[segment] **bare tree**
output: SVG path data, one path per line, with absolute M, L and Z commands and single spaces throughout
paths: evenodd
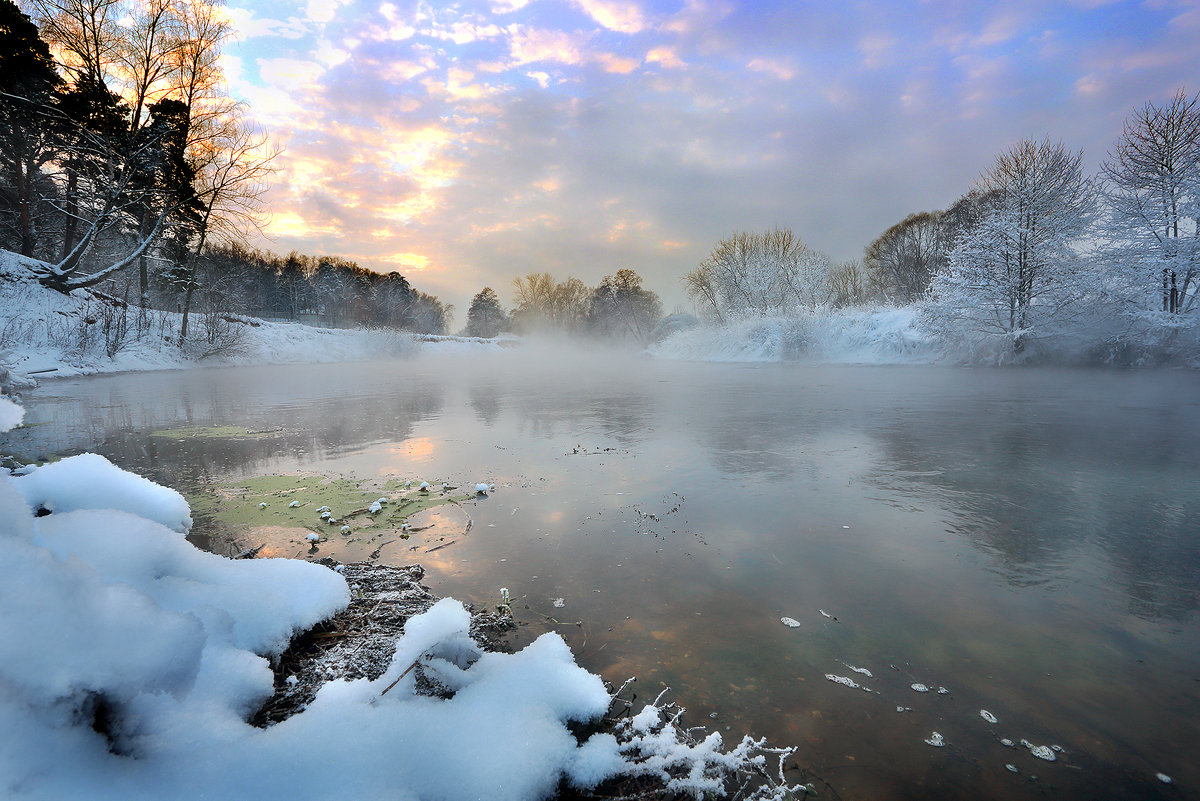
M 1189 97 L 1182 88 L 1163 107 L 1150 102 L 1135 110 L 1126 121 L 1124 130 L 1102 169 L 1107 182 L 1105 196 L 1110 213 L 1109 232 L 1115 241 L 1119 260 L 1160 287 L 1162 312 L 1177 313 L 1192 310 L 1200 290 L 1200 93 Z
M 829 280 L 831 303 L 837 307 L 861 306 L 877 296 L 877 286 L 874 275 L 867 270 L 861 261 L 851 260 L 835 264 L 830 271 Z
M 273 161 L 279 151 L 270 147 L 266 135 L 243 121 L 228 119 L 221 133 L 197 144 L 193 155 L 199 159 L 192 164 L 196 169 L 196 196 L 199 202 L 199 218 L 196 223 L 197 241 L 190 254 L 185 275 L 185 295 L 180 333 L 180 344 L 186 340 L 189 314 L 196 283 L 196 265 L 211 234 L 224 234 L 231 239 L 237 239 L 250 227 L 259 227 L 264 221 L 261 199 L 266 187 L 266 181 L 274 171 Z
M 884 232 L 865 249 L 864 262 L 874 281 L 889 297 L 904 303 L 915 301 L 926 293 L 934 275 L 945 268 L 948 252 L 941 212 L 921 212 L 910 215 Z
M 778 228 L 759 233 L 737 232 L 717 243 L 713 251 L 697 269 L 685 275 L 683 280 L 691 297 L 713 317 L 722 322 L 731 316 L 747 314 L 761 316 L 792 314 L 805 309 L 811 310 L 828 301 L 830 264 L 827 257 L 811 248 L 788 228 Z

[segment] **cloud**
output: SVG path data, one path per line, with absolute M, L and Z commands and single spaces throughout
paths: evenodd
M 562 31 L 533 28 L 521 25 L 513 25 L 508 28 L 510 53 L 514 66 L 543 62 L 555 62 L 568 65 L 579 65 L 585 62 L 582 51 L 587 36 Z
M 781 81 L 791 81 L 796 75 L 796 70 L 790 63 L 780 60 L 756 58 L 746 64 L 747 69 L 759 73 L 767 74 Z
M 684 35 L 693 33 L 710 27 L 721 20 L 731 15 L 735 9 L 733 3 L 726 0 L 686 0 L 683 8 L 665 22 L 662 26 L 664 30 L 672 33 Z
M 286 39 L 298 39 L 308 34 L 308 27 L 304 22 L 294 17 L 284 21 L 276 19 L 258 17 L 253 10 L 234 6 L 227 6 L 224 10 L 239 39 L 250 39 L 262 37 L 278 37 Z
M 680 58 L 677 53 L 675 48 L 668 46 L 660 46 L 652 49 L 648 52 L 645 58 L 645 63 L 655 63 L 660 64 L 664 67 L 672 69 L 684 69 L 687 65 Z
M 856 45 L 856 50 L 863 55 L 863 65 L 868 68 L 873 69 L 881 66 L 885 57 L 895 46 L 900 41 L 890 34 L 883 32 L 877 32 L 862 35 Z
M 573 4 L 602 26 L 612 31 L 628 34 L 638 33 L 648 26 L 640 6 L 628 0 L 573 0 Z
M 338 10 L 345 4 L 346 0 L 307 0 L 306 10 L 308 18 L 314 22 L 322 24 L 327 23 L 333 20 L 337 14 Z

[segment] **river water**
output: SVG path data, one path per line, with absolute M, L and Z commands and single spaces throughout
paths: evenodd
M 428 514 L 444 549 L 393 541 L 381 550 L 381 561 L 424 563 L 435 592 L 490 606 L 507 587 L 524 640 L 550 629 L 562 632 L 583 665 L 617 684 L 632 675 L 646 701 L 667 685 L 691 722 L 716 728 L 732 742 L 748 731 L 799 748 L 796 758 L 828 797 L 851 799 L 1200 798 L 1200 499 L 1200 375 L 1190 372 L 690 364 L 567 352 L 514 351 L 488 355 L 436 355 L 385 363 L 197 370 L 50 381 L 27 396 L 29 426 L 12 433 L 10 448 L 29 457 L 89 450 L 188 493 L 203 493 L 213 482 L 300 471 L 372 481 L 396 478 L 497 486 L 488 499 Z M 191 426 L 238 426 L 275 432 L 256 439 L 169 439 L 151 432 Z M 333 534 L 319 553 L 362 558 Z M 1060 748 L 1053 763 L 1035 758 L 1021 741 Z M 270 552 L 291 555 L 295 542 L 273 542 Z M 870 691 L 829 681 L 825 674 L 850 678 Z M 199 519 L 196 538 L 214 533 Z M 945 747 L 926 744 L 936 730 Z

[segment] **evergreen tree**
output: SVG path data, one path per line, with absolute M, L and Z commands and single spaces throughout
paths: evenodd
M 0 0 L 0 236 L 13 242 L 22 255 L 33 256 L 38 252 L 42 224 L 51 214 L 48 202 L 54 192 L 53 182 L 42 169 L 58 155 L 57 129 L 50 122 L 54 97 L 61 85 L 48 45 L 39 37 L 37 26 L 10 0 Z
M 489 287 L 485 287 L 475 295 L 468 310 L 467 321 L 467 335 L 472 336 L 490 338 L 507 329 L 509 322 L 508 317 L 501 305 L 499 299 L 494 290 Z

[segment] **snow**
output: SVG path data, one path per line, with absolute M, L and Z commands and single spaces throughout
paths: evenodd
M 275 689 L 268 659 L 283 652 L 292 637 L 345 608 L 351 597 L 343 575 L 319 565 L 288 559 L 233 560 L 198 550 L 182 537 L 191 513 L 175 492 L 120 470 L 96 455 L 85 454 L 37 469 L 25 477 L 0 476 L 0 636 L 16 644 L 0 662 L 0 796 L 11 801 L 83 801 L 281 797 L 303 801 L 339 798 L 522 800 L 549 797 L 564 779 L 585 789 L 615 775 L 657 775 L 680 793 L 717 791 L 727 770 L 761 764 L 767 750 L 748 738 L 725 754 L 718 734 L 692 744 L 653 704 L 633 718 L 623 732 L 596 734 L 581 744 L 568 726 L 598 718 L 612 701 L 601 679 L 579 667 L 562 637 L 548 632 L 516 654 L 484 653 L 469 634 L 471 617 L 461 603 L 447 598 L 407 621 L 387 671 L 378 680 L 330 680 L 305 709 L 267 729 L 252 728 L 246 720 Z M 445 692 L 431 696 L 420 689 L 432 682 Z M 37 517 L 35 505 L 53 511 Z
M 178 532 L 188 532 L 192 523 L 189 506 L 177 491 L 156 484 L 146 479 L 119 469 L 102 456 L 95 454 L 81 454 L 39 467 L 28 474 L 12 479 L 13 485 L 24 497 L 27 504 L 34 509 L 42 508 L 52 512 L 105 509 L 119 510 L 151 520 Z
M 110 355 L 98 309 L 108 308 L 81 289 L 69 295 L 45 288 L 31 278 L 23 256 L 0 249 L 0 333 L 0 352 L 7 367 L 18 375 L 49 369 L 54 377 L 129 371 L 176 369 L 195 365 L 201 358 L 204 365 L 227 365 L 289 363 L 335 363 L 399 357 L 440 358 L 462 354 L 504 352 L 498 341 L 416 335 L 387 329 L 327 329 L 291 322 L 276 322 L 232 315 L 229 329 L 233 334 L 229 346 L 214 353 L 206 353 L 207 345 L 180 349 L 175 343 L 181 315 L 171 312 L 151 311 L 151 332 L 139 338 L 132 331 L 114 347 Z M 198 335 L 203 335 L 202 315 L 193 315 L 191 322 Z M 171 332 L 171 336 L 160 336 L 160 329 Z M 0 424 L 6 418 L 0 410 Z
M 13 401 L 4 397 L 0 397 L 0 433 L 6 432 L 20 425 L 24 417 L 24 409 Z
M 806 313 L 792 317 L 748 318 L 734 321 L 722 327 L 699 326 L 680 331 L 648 350 L 655 357 L 697 361 L 750 362 L 808 361 L 845 364 L 911 364 L 939 361 L 941 355 L 931 337 L 918 326 L 919 308 L 912 306 L 897 308 L 832 310 Z

